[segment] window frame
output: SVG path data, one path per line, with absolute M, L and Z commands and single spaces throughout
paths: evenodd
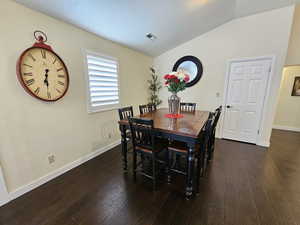
M 119 66 L 119 62 L 118 58 L 110 56 L 90 50 L 84 49 L 83 52 L 84 57 L 85 77 L 86 85 L 87 105 L 87 109 L 88 113 L 94 113 L 99 112 L 116 110 L 116 109 L 120 108 L 121 103 L 120 96 L 120 81 Z M 118 91 L 118 104 L 103 106 L 92 106 L 90 91 L 89 74 L 88 62 L 87 58 L 89 54 L 90 55 L 96 57 L 104 58 L 104 59 L 116 61 L 117 65 L 116 71 L 117 69 Z

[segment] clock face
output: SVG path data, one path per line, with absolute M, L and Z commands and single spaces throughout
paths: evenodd
M 54 52 L 47 49 L 37 47 L 33 47 L 26 50 L 22 55 L 19 61 L 19 69 L 18 74 L 20 82 L 27 92 L 33 96 L 41 100 L 48 101 L 55 101 L 63 97 L 68 89 L 69 83 L 69 78 L 67 69 L 63 61 Z

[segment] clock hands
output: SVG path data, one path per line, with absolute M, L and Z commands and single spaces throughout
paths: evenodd
M 49 69 L 45 69 L 45 76 L 44 83 L 47 87 L 47 93 L 48 99 L 51 99 L 51 93 L 49 91 L 49 86 L 48 75 Z
M 44 83 L 47 87 L 48 90 L 49 84 L 48 79 L 48 75 L 49 69 L 46 69 L 45 72 L 45 76 Z

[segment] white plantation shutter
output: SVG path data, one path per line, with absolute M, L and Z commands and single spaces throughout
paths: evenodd
M 118 70 L 118 64 L 117 60 L 109 57 L 105 57 L 94 54 L 86 53 L 87 71 L 88 78 L 89 100 L 89 111 L 93 112 L 108 109 L 113 109 L 119 107 L 119 93 Z

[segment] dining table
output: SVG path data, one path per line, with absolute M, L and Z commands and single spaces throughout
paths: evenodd
M 197 110 L 193 112 L 180 112 L 178 118 L 169 118 L 169 110 L 166 108 L 161 108 L 154 111 L 136 116 L 133 118 L 143 118 L 150 119 L 154 121 L 154 129 L 155 135 L 160 137 L 165 138 L 171 141 L 176 141 L 185 142 L 188 148 L 187 161 L 187 174 L 185 192 L 186 197 L 189 198 L 193 195 L 194 191 L 194 170 L 195 152 L 197 151 L 196 146 L 201 146 L 201 136 L 203 132 L 205 125 L 208 120 L 210 111 Z M 119 126 L 121 133 L 122 156 L 123 158 L 123 168 L 126 173 L 127 169 L 127 147 L 129 124 L 128 120 L 124 119 L 119 121 Z

